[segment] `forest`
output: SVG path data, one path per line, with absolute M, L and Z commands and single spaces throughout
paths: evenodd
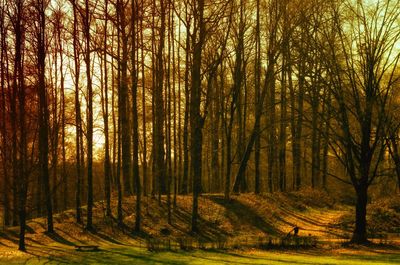
M 368 205 L 382 198 L 400 199 L 400 0 L 186 0 L 0 0 L 0 220 L 4 229 L 18 228 L 18 250 L 28 250 L 26 238 L 30 221 L 43 218 L 47 234 L 57 234 L 56 216 L 71 211 L 75 223 L 89 233 L 97 233 L 99 213 L 119 228 L 128 228 L 138 235 L 145 230 L 143 223 L 149 212 L 149 199 L 161 205 L 166 225 L 173 226 L 180 199 L 188 202 L 187 234 L 201 234 L 204 229 L 203 202 L 208 198 L 232 207 L 244 196 L 280 198 L 286 194 L 325 194 L 349 206 L 352 227 L 348 242 L 361 245 L 370 243 Z

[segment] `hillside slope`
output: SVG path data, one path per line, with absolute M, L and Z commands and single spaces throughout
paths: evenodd
M 190 234 L 190 222 L 192 201 L 190 196 L 178 196 L 176 207 L 173 207 L 171 225 L 167 224 L 167 207 L 164 196 L 160 204 L 155 198 L 147 197 L 143 199 L 142 214 L 142 228 L 143 232 L 139 235 L 134 235 L 133 231 L 135 216 L 135 197 L 124 198 L 123 206 L 125 227 L 121 229 L 116 226 L 116 221 L 104 216 L 104 202 L 96 202 L 94 212 L 94 222 L 96 229 L 96 233 L 92 234 L 85 231 L 83 226 L 75 223 L 74 218 L 74 212 L 71 210 L 54 215 L 56 235 L 49 235 L 45 234 L 46 222 L 45 218 L 38 218 L 28 222 L 27 241 L 28 245 L 34 243 L 46 244 L 59 243 L 72 246 L 76 244 L 97 243 L 116 243 L 133 242 L 140 243 L 145 237 L 165 237 L 165 230 L 168 230 L 169 238 L 192 237 L 208 240 L 225 238 L 234 239 L 245 237 L 268 236 L 284 236 L 296 225 L 300 227 L 299 235 L 310 235 L 322 238 L 341 238 L 348 232 L 336 224 L 349 209 L 342 206 L 336 206 L 333 200 L 323 192 L 313 191 L 307 191 L 293 193 L 277 193 L 257 196 L 252 194 L 245 194 L 232 197 L 231 201 L 226 202 L 220 194 L 203 195 L 200 199 L 200 234 Z M 18 236 L 18 227 L 5 229 L 0 235 L 0 245 L 16 248 Z M 116 216 L 116 200 L 112 201 L 113 216 Z

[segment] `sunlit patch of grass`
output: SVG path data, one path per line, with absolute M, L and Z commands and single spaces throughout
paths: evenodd
M 8 259 L 1 255 L 0 258 L 0 264 L 103 264 L 134 264 L 138 265 L 147 264 L 233 264 L 305 264 L 352 264 L 356 265 L 375 264 L 400 264 L 400 253 L 395 251 L 375 252 L 366 250 L 362 251 L 347 249 L 342 250 L 343 253 L 322 250 L 281 252 L 275 251 L 247 250 L 222 252 L 223 251 L 201 251 L 203 250 L 184 252 L 185 251 L 169 252 L 150 252 L 145 249 L 132 246 L 116 247 L 115 245 L 103 246 L 100 251 L 94 252 L 79 252 L 70 247 L 61 246 L 55 247 L 31 247 L 29 252 L 25 254 L 15 255 Z

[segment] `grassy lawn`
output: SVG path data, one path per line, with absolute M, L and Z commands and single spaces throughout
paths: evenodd
M 185 252 L 181 251 L 177 252 L 162 252 L 156 253 L 150 252 L 145 249 L 131 246 L 119 246 L 101 247 L 101 250 L 96 252 L 79 252 L 70 247 L 60 246 L 31 246 L 27 254 L 7 253 L 0 253 L 0 264 L 138 264 L 234 264 L 361 264 L 400 264 L 400 253 L 397 251 L 386 251 L 382 252 L 368 251 L 355 251 L 347 249 L 343 249 L 334 251 L 314 250 L 291 252 L 263 251 L 255 250 L 229 252 L 197 251 Z

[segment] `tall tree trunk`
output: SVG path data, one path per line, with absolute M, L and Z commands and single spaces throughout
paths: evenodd
M 14 210 L 18 209 L 18 215 L 20 228 L 19 235 L 19 250 L 24 251 L 26 250 L 25 241 L 26 219 L 26 199 L 28 186 L 27 165 L 27 142 L 25 112 L 26 111 L 25 106 L 26 103 L 24 78 L 23 55 L 23 49 L 25 33 L 24 22 L 24 15 L 23 11 L 24 7 L 24 2 L 21 0 L 17 0 L 15 6 L 15 23 L 14 27 L 15 39 L 14 75 L 13 77 L 14 101 L 14 112 L 18 115 L 14 116 L 16 121 L 15 127 L 16 131 L 15 140 L 14 168 L 16 185 L 15 186 L 17 193 L 17 206 Z M 19 139 L 17 138 L 19 134 Z
M 93 93 L 91 72 L 90 51 L 90 44 L 91 40 L 90 29 L 90 21 L 89 0 L 86 0 L 85 3 L 84 30 L 85 38 L 85 57 L 87 86 L 87 97 L 88 101 L 87 116 L 87 177 L 88 181 L 87 186 L 88 190 L 87 201 L 87 218 L 86 229 L 90 231 L 93 230 L 93 225 L 92 221 L 93 213 Z
M 242 94 L 242 88 L 243 78 L 245 74 L 244 57 L 244 42 L 245 26 L 243 18 L 244 14 L 244 4 L 243 0 L 240 0 L 240 13 L 239 30 L 238 43 L 236 49 L 236 54 L 234 76 L 234 86 L 233 101 L 236 107 L 236 111 L 238 119 L 238 130 L 239 128 L 238 137 L 238 147 L 237 152 L 239 156 L 239 160 L 242 156 L 243 143 L 242 120 L 242 106 L 241 102 Z M 233 192 L 237 193 L 240 191 L 245 192 L 247 188 L 245 174 L 239 174 L 241 175 L 236 175 L 236 177 L 233 188 Z M 229 118 L 233 119 L 233 116 Z
M 105 139 L 105 150 L 104 173 L 106 206 L 106 216 L 111 217 L 112 214 L 111 209 L 111 166 L 110 155 L 109 132 L 109 122 L 108 115 L 109 117 L 108 104 L 108 79 L 107 56 L 107 40 L 108 36 L 107 32 L 108 18 L 107 20 L 108 10 L 108 1 L 105 1 L 105 15 L 104 38 L 104 60 L 103 64 L 104 68 L 104 97 L 102 106 L 103 106 L 104 135 Z
M 141 66 L 142 80 L 141 78 L 142 84 L 142 113 L 143 147 L 143 159 L 142 164 L 143 186 L 143 195 L 147 197 L 148 189 L 148 185 L 147 162 L 147 140 L 146 117 L 146 100 L 145 95 L 146 97 L 145 74 L 145 61 L 144 48 L 143 25 L 143 16 L 140 20 L 140 30 L 141 52 Z M 144 8 L 145 0 L 141 0 L 141 12 L 143 15 L 144 11 Z
M 76 189 L 75 194 L 76 206 L 76 220 L 78 223 L 82 223 L 81 200 L 81 190 L 82 170 L 82 166 L 81 162 L 83 158 L 81 155 L 83 147 L 81 144 L 82 129 L 80 100 L 79 95 L 80 64 L 78 45 L 78 25 L 77 8 L 75 0 L 74 0 L 73 4 L 74 22 L 73 34 L 74 54 L 74 61 L 75 71 L 74 75 L 75 95 L 75 110 L 76 142 Z
M 122 133 L 121 132 L 122 127 L 121 124 L 121 115 L 119 112 L 117 119 L 117 131 L 116 135 L 117 147 L 117 164 L 116 173 L 117 199 L 117 223 L 120 228 L 122 228 L 124 224 L 123 222 L 122 201 L 123 197 L 122 192 L 123 194 L 121 179 L 121 166 L 123 162 L 120 160 L 122 159 L 121 154 L 121 143 L 122 145 L 121 137 Z M 122 106 L 121 87 L 121 64 L 119 60 L 121 56 L 121 32 L 119 28 L 118 30 L 118 25 L 120 25 L 120 16 L 121 16 L 120 12 L 117 12 L 117 56 L 118 60 L 117 71 L 118 96 L 118 110 L 120 111 Z M 121 3 L 118 1 L 117 6 Z
M 279 151 L 279 187 L 280 191 L 286 191 L 286 155 L 287 133 L 286 131 L 287 127 L 287 79 L 288 71 L 287 66 L 288 62 L 287 58 L 290 51 L 290 37 L 288 31 L 290 30 L 288 21 L 289 21 L 287 10 L 288 1 L 284 1 L 282 4 L 283 14 L 284 19 L 283 24 L 284 30 L 283 34 L 282 49 L 282 70 L 281 77 L 280 110 L 280 118 Z
M 189 190 L 188 184 L 189 174 L 189 132 L 188 127 L 189 129 L 190 99 L 189 78 L 190 64 L 191 66 L 190 57 L 190 47 L 191 49 L 190 40 L 190 22 L 187 4 L 186 5 L 186 27 L 187 25 L 186 31 L 185 64 L 185 110 L 184 114 L 183 137 L 183 150 L 184 154 L 183 169 L 182 190 L 182 194 L 187 194 Z
M 168 22 L 167 33 L 168 31 L 167 42 L 168 49 L 167 62 L 168 60 L 166 67 L 167 73 L 166 75 L 167 83 L 165 91 L 166 95 L 166 102 L 165 107 L 166 111 L 165 116 L 165 125 L 166 147 L 167 147 L 166 152 L 166 163 L 167 167 L 166 174 L 166 182 L 167 188 L 166 186 L 167 196 L 167 218 L 168 224 L 172 224 L 171 215 L 171 194 L 172 172 L 172 147 L 171 124 L 172 119 L 171 114 L 171 93 L 171 50 L 172 40 L 171 34 L 172 30 L 171 19 L 171 1 L 168 0 L 168 4 L 167 8 L 168 12 L 167 15 Z
M 329 94 L 324 96 L 326 97 L 326 98 L 323 104 L 323 113 L 326 113 L 325 121 L 324 123 L 323 140 L 322 161 L 322 186 L 324 190 L 327 190 L 327 186 L 328 164 L 328 159 L 329 137 L 330 130 L 331 110 L 331 96 L 329 92 L 325 92 Z
M 256 0 L 256 32 L 255 30 L 256 37 L 255 60 L 255 94 L 256 98 L 255 111 L 255 116 L 261 115 L 256 112 L 260 109 L 256 106 L 259 105 L 261 90 L 260 86 L 261 80 L 261 48 L 260 27 L 260 0 Z M 254 187 L 255 194 L 259 194 L 261 190 L 260 189 L 260 150 L 261 148 L 260 123 L 257 123 L 255 129 L 255 154 L 255 189 Z
M 304 45 L 301 45 L 300 49 L 301 49 L 300 53 L 301 59 L 299 63 L 299 77 L 298 75 L 299 83 L 297 99 L 297 110 L 294 104 L 294 92 L 291 92 L 293 97 L 292 106 L 292 115 L 297 114 L 297 120 L 295 116 L 292 116 L 292 126 L 294 126 L 294 130 L 292 135 L 293 141 L 293 167 L 294 189 L 299 190 L 301 186 L 301 165 L 302 167 L 301 158 L 302 153 L 301 146 L 302 133 L 303 119 L 303 114 L 305 83 L 305 56 Z M 304 37 L 304 29 L 302 29 L 302 40 Z M 294 88 L 290 85 L 291 89 Z
M 9 190 L 11 189 L 9 181 L 9 157 L 10 153 L 8 149 L 8 142 L 9 138 L 7 130 L 7 122 L 6 124 L 7 116 L 7 95 L 6 95 L 10 88 L 6 83 L 5 76 L 8 76 L 8 65 L 6 37 L 5 16 L 5 11 L 3 7 L 0 11 L 0 31 L 1 41 L 0 45 L 1 51 L 0 65 L 1 93 L 0 103 L 1 107 L 1 121 L 0 123 L 1 127 L 1 131 L 2 139 L 1 137 L 2 154 L 3 182 L 3 209 L 4 225 L 6 226 L 10 225 L 10 207 Z
M 366 216 L 366 211 L 368 196 L 367 197 L 368 186 L 364 184 L 361 184 L 355 187 L 356 191 L 357 198 L 356 203 L 356 207 L 355 228 L 351 241 L 355 243 L 364 243 L 368 241 L 367 238 L 366 225 L 367 227 Z
M 276 158 L 276 153 L 275 149 L 276 145 L 276 130 L 275 117 L 276 113 L 275 100 L 275 83 L 271 83 L 269 90 L 269 94 L 268 111 L 269 115 L 268 116 L 268 148 L 267 152 L 268 162 L 267 167 L 268 187 L 268 191 L 273 193 L 274 189 L 275 168 Z
M 65 81 L 64 72 L 64 58 L 63 54 L 64 52 L 62 42 L 63 42 L 62 35 L 63 23 L 61 15 L 63 11 L 60 9 L 58 9 L 57 26 L 56 30 L 57 32 L 58 46 L 58 51 L 60 55 L 60 69 L 59 67 L 60 75 L 60 95 L 61 99 L 60 105 L 61 111 L 61 148 L 62 162 L 61 181 L 63 189 L 62 194 L 63 192 L 63 210 L 67 210 L 68 194 L 68 178 L 66 170 L 66 137 L 65 133 L 66 121 L 66 115 L 65 111 L 66 105 L 65 94 L 64 79 Z
M 132 70 L 131 74 L 132 78 L 132 125 L 133 133 L 132 131 L 133 140 L 133 175 L 135 183 L 136 199 L 136 208 L 135 227 L 135 231 L 138 232 L 140 231 L 141 221 L 141 184 L 139 172 L 139 146 L 138 123 L 137 96 L 138 81 L 137 70 L 137 41 L 138 31 L 143 29 L 138 29 L 138 24 L 136 19 L 139 15 L 137 1 L 133 0 L 131 2 L 132 14 L 131 19 L 132 41 L 131 64 Z
M 201 73 L 202 51 L 205 38 L 205 24 L 203 15 L 204 13 L 204 0 L 200 0 L 195 3 L 197 13 L 194 14 L 195 20 L 195 27 L 194 31 L 196 34 L 192 36 L 193 46 L 192 82 L 191 86 L 190 107 L 190 120 L 191 142 L 191 164 L 193 172 L 193 204 L 192 211 L 191 230 L 194 232 L 198 231 L 198 221 L 199 217 L 198 210 L 198 198 L 202 189 L 201 187 L 202 161 L 202 130 L 204 123 L 204 119 L 201 115 L 200 111 L 201 91 Z
M 121 125 L 122 155 L 122 171 L 124 188 L 124 192 L 127 196 L 132 194 L 132 187 L 130 170 L 131 168 L 131 135 L 130 133 L 131 127 L 129 119 L 128 106 L 129 101 L 128 96 L 128 79 L 127 75 L 128 67 L 128 36 L 126 30 L 127 24 L 125 14 L 126 16 L 123 0 L 118 0 L 117 5 L 119 16 L 119 27 L 121 41 L 122 57 L 119 57 L 118 56 L 121 70 L 121 77 L 119 85 L 119 113 L 121 120 Z
M 163 131 L 164 119 L 164 101 L 163 97 L 164 77 L 164 62 L 163 58 L 164 54 L 165 30 L 165 16 L 166 18 L 165 4 L 164 0 L 161 0 L 160 4 L 161 12 L 161 23 L 159 31 L 160 36 L 159 39 L 159 43 L 157 51 L 156 76 L 156 86 L 154 90 L 155 121 L 154 126 L 154 142 L 153 144 L 155 148 L 154 150 L 155 168 L 155 178 L 158 182 L 159 202 L 161 202 L 161 194 L 166 192 L 165 172 L 164 147 L 164 135 Z
M 53 212 L 49 179 L 48 158 L 49 151 L 48 147 L 49 115 L 45 79 L 45 61 L 46 53 L 45 18 L 45 12 L 46 6 L 44 0 L 38 0 L 37 5 L 39 25 L 37 39 L 38 37 L 38 49 L 37 54 L 38 64 L 37 62 L 38 70 L 38 82 L 39 104 L 39 156 L 40 172 L 44 186 L 44 190 L 46 198 L 47 222 L 47 233 L 53 233 Z

